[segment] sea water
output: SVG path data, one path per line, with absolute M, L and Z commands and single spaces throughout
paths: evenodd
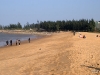
M 29 39 L 27 38 L 36 39 L 34 38 L 39 38 L 39 36 L 31 34 L 16 34 L 4 33 L 0 33 L 0 47 L 2 47 L 6 45 L 6 41 L 8 40 L 8 41 L 12 40 L 13 42 L 14 43 L 17 39 L 22 41 L 27 40 Z

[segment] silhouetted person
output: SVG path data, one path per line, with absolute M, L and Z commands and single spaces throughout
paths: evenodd
M 95 36 L 98 37 L 98 35 Z
M 18 43 L 18 40 L 16 40 L 16 47 Z
M 20 46 L 21 41 L 19 39 L 18 42 Z
M 83 34 L 83 38 L 86 38 L 85 34 L 84 36 Z
M 28 40 L 30 44 L 30 37 Z
M 10 44 L 12 47 L 12 40 L 10 40 Z
M 7 47 L 9 43 L 7 39 L 6 43 Z
M 75 30 L 73 33 L 74 37 L 75 35 Z

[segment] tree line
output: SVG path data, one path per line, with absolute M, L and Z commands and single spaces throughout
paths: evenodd
M 4 26 L 0 25 L 0 29 L 2 29 L 7 30 L 5 29 L 9 30 L 20 29 L 22 29 L 22 25 L 18 22 L 17 24 L 11 24 L 7 26 Z
M 38 31 L 44 30 L 49 32 L 62 31 L 69 31 L 67 30 L 72 31 L 84 31 L 91 32 L 95 31 L 95 24 L 94 19 L 89 19 L 91 20 L 85 19 L 76 20 L 72 19 L 74 20 L 64 20 L 60 21 L 62 20 L 52 21 L 42 21 L 44 22 L 40 21 L 40 23 L 38 20 L 36 24 L 32 23 L 34 24 L 29 24 L 27 21 L 26 26 L 25 24 L 23 28 L 22 26 L 19 22 L 16 24 L 11 24 L 7 26 L 4 26 L 0 25 L 0 29 L 11 29 L 9 30 L 14 29 L 23 29 L 27 30 L 31 29 L 35 30 L 34 29 Z

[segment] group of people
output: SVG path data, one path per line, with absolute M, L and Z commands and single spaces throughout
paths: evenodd
M 80 33 L 79 31 L 79 37 L 82 38 L 86 38 L 86 36 L 81 34 Z M 73 33 L 74 37 L 76 33 L 74 30 Z
M 96 35 L 96 37 L 100 37 L 99 35 Z
M 21 41 L 20 40 L 16 40 L 16 46 L 19 45 L 20 45 Z
M 21 40 L 18 40 L 17 38 L 16 42 L 16 46 L 21 44 Z M 9 41 L 7 39 L 6 43 L 7 47 L 9 45 Z M 12 40 L 10 40 L 10 46 L 12 46 Z M 30 38 L 28 38 L 28 42 L 30 43 Z
M 86 38 L 86 36 L 81 34 L 78 36 L 81 38 Z
M 7 39 L 6 43 L 7 47 L 9 45 L 9 41 Z M 10 44 L 12 47 L 12 40 L 10 40 Z

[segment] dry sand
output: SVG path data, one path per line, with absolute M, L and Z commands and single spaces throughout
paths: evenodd
M 96 37 L 97 33 L 93 33 L 81 32 L 81 34 L 85 34 L 86 36 L 86 38 L 85 39 L 77 37 L 79 36 L 79 33 L 76 33 L 75 37 L 71 32 L 61 32 L 59 33 L 53 33 L 53 34 L 43 38 L 35 40 L 30 43 L 27 42 L 22 44 L 19 46 L 12 46 L 0 48 L 0 75 L 100 75 L 100 45 L 100 37 Z

